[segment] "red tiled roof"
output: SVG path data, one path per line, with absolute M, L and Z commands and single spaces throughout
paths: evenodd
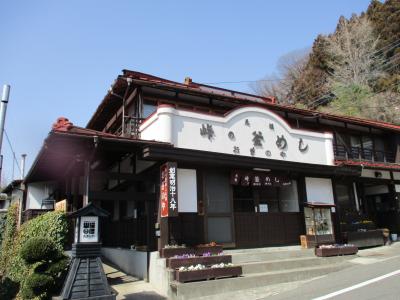
M 369 168 L 380 169 L 396 170 L 400 170 L 400 164 L 393 163 L 373 162 L 364 161 L 344 160 L 335 160 L 335 165 L 340 166 L 345 166 L 343 165 L 350 166 L 361 166 Z
M 107 138 L 114 140 L 130 141 L 134 142 L 143 143 L 155 144 L 172 145 L 168 143 L 149 140 L 137 139 L 130 137 L 126 137 L 120 136 L 110 133 L 103 132 L 91 129 L 76 126 L 65 117 L 59 117 L 52 127 L 52 132 L 60 134 L 86 136 L 95 137 L 95 136 Z
M 207 85 L 190 81 L 186 83 L 181 83 L 165 79 L 144 73 L 128 70 L 123 70 L 123 75 L 119 76 L 114 83 L 114 87 L 123 87 L 128 79 L 132 80 L 139 85 L 145 85 L 156 88 L 160 88 L 176 90 L 198 95 L 217 97 L 233 101 L 241 101 L 245 104 L 257 103 L 272 109 L 299 114 L 308 117 L 317 117 L 328 120 L 343 122 L 364 126 L 368 126 L 381 129 L 396 131 L 400 132 L 400 126 L 394 124 L 355 117 L 346 116 L 320 112 L 307 109 L 302 109 L 289 105 L 279 104 L 274 97 L 264 97 Z M 114 102 L 112 94 L 108 93 L 105 97 L 88 123 L 88 127 L 92 126 L 100 116 L 108 111 L 120 106 L 120 99 Z

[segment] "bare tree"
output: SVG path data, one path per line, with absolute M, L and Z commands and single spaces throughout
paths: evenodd
M 328 36 L 326 49 L 330 59 L 327 63 L 332 71 L 329 81 L 332 89 L 337 85 L 343 85 L 345 86 L 354 84 L 365 87 L 369 86 L 371 81 L 382 75 L 380 67 L 383 63 L 383 59 L 376 55 L 377 47 L 379 39 L 374 33 L 373 27 L 370 21 L 364 16 L 354 16 L 349 21 L 341 16 L 336 30 L 334 34 Z
M 301 75 L 308 60 L 310 49 L 306 49 L 296 50 L 288 53 L 280 57 L 277 63 L 277 73 L 275 74 L 268 75 L 263 79 L 257 82 L 251 86 L 252 88 L 257 94 L 265 96 L 274 96 L 280 103 L 293 104 L 295 99 L 292 98 L 292 92 L 294 83 Z

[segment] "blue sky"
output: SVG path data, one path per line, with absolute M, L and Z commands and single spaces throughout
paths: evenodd
M 350 17 L 352 13 L 359 13 L 367 8 L 370 0 L 246 1 L 166 1 L 102 0 L 36 1 L 6 0 L 0 2 L 0 85 L 11 84 L 11 93 L 6 122 L 6 127 L 18 159 L 22 153 L 28 153 L 27 164 L 30 166 L 57 117 L 66 116 L 76 125 L 85 126 L 110 85 L 122 69 L 132 69 L 182 82 L 185 76 L 191 76 L 195 82 L 214 82 L 256 80 L 274 72 L 278 58 L 291 51 L 310 47 L 316 36 L 321 33 L 325 34 L 333 31 L 340 16 Z M 10 181 L 12 175 L 12 156 L 6 139 L 3 143 L 4 167 L 3 176 Z M 221 85 L 225 87 L 250 92 L 249 83 Z

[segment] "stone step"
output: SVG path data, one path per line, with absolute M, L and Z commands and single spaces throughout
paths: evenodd
M 316 257 L 304 257 L 294 258 L 279 260 L 256 262 L 243 263 L 241 264 L 244 275 L 248 274 L 268 272 L 281 270 L 285 270 L 296 269 L 305 267 L 327 265 L 336 263 L 340 263 L 355 257 L 356 256 L 346 257 L 341 256 L 339 257 L 328 257 L 324 258 Z
M 262 251 L 245 251 L 241 252 L 231 251 L 225 251 L 225 254 L 229 254 L 232 255 L 232 262 L 235 264 L 240 264 L 252 262 L 269 261 L 286 259 L 306 257 L 315 257 L 313 249 L 303 249 L 299 250 L 294 250 L 274 251 L 270 251 L 266 250 Z
M 317 277 L 325 275 L 329 273 L 338 271 L 350 266 L 350 263 L 344 262 L 335 264 L 323 265 L 301 268 L 249 274 L 241 277 L 186 283 L 172 282 L 171 286 L 173 294 L 171 295 L 173 299 L 180 299 L 178 300 L 190 299 L 219 294 L 235 291 L 261 287 L 280 283 L 303 280 Z

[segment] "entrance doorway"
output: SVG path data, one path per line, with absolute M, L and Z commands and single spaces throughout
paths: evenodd
M 378 228 L 388 228 L 392 232 L 397 232 L 399 229 L 398 205 L 396 197 L 397 197 L 397 193 L 393 190 L 391 190 L 391 186 L 382 184 L 381 185 L 364 183 L 364 190 L 366 209 L 369 216 L 374 222 Z
M 265 187 L 233 186 L 233 197 L 235 224 L 236 246 L 244 248 L 291 244 L 295 244 L 299 243 L 299 236 L 304 233 L 304 218 L 299 209 L 299 205 L 297 187 L 297 182 L 293 179 L 290 186 L 278 187 L 271 186 Z

